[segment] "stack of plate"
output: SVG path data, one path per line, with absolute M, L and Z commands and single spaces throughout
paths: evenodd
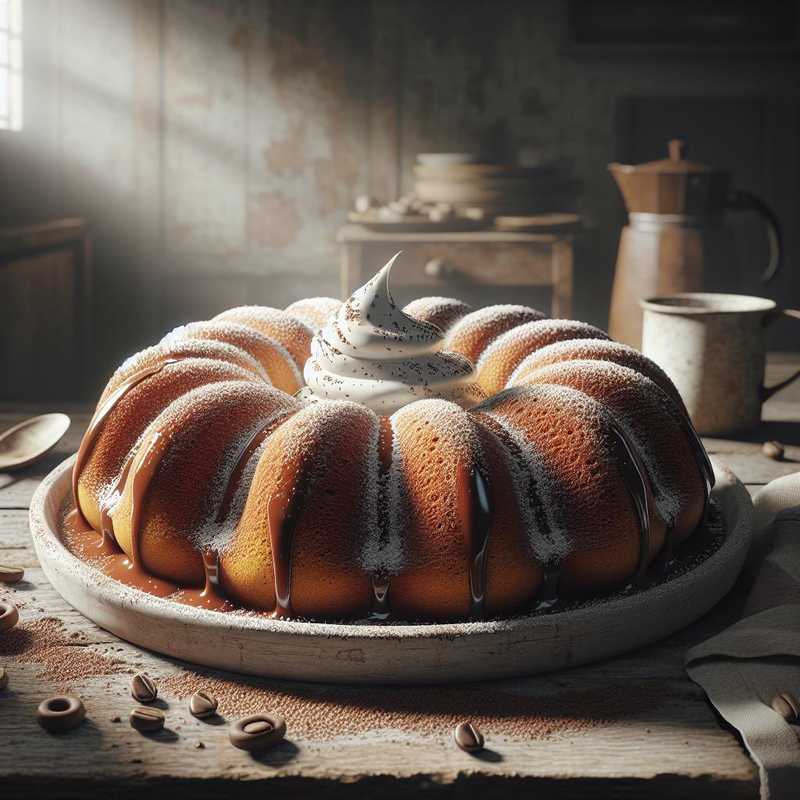
M 468 154 L 421 154 L 414 168 L 414 193 L 422 202 L 450 204 L 456 208 L 480 207 L 490 215 L 505 214 L 525 214 L 551 210 L 553 192 L 558 182 L 557 170 L 554 166 L 524 167 L 508 164 L 481 163 Z

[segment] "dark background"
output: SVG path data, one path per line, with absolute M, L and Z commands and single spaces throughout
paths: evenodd
M 411 187 L 411 167 L 417 152 L 475 150 L 511 157 L 522 151 L 542 161 L 557 160 L 573 191 L 558 203 L 586 216 L 588 227 L 577 248 L 575 316 L 605 326 L 618 234 L 624 219 L 622 204 L 605 164 L 615 159 L 635 162 L 664 157 L 667 138 L 687 136 L 691 158 L 731 169 L 734 186 L 756 192 L 773 205 L 783 223 L 787 256 L 784 271 L 766 290 L 755 278 L 767 256 L 761 224 L 746 214 L 729 219 L 739 241 L 739 262 L 731 265 L 728 290 L 765 294 L 787 305 L 800 303 L 798 220 L 800 109 L 796 8 L 794 3 L 607 3 L 348 0 L 25 0 L 24 130 L 0 133 L 0 224 L 82 215 L 92 227 L 95 261 L 92 373 L 97 383 L 123 356 L 156 340 L 171 326 L 247 302 L 281 307 L 300 296 L 337 293 L 339 256 L 334 237 L 356 195 L 365 193 L 388 200 Z M 774 345 L 790 347 L 798 340 L 789 324 L 775 329 Z

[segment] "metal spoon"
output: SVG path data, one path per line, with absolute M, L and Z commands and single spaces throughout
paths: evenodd
M 28 419 L 0 434 L 0 472 L 21 468 L 31 464 L 46 455 L 61 439 L 70 427 L 71 421 L 67 415 L 60 413 L 51 413 Z

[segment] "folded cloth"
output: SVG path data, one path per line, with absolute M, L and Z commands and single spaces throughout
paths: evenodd
M 753 544 L 740 584 L 747 593 L 740 619 L 725 630 L 688 651 L 685 662 L 689 676 L 704 689 L 709 699 L 723 718 L 738 730 L 760 772 L 762 800 L 785 800 L 800 798 L 800 727 L 790 724 L 771 707 L 771 701 L 778 693 L 787 692 L 800 699 L 800 476 L 799 472 L 775 480 L 759 491 L 754 498 L 755 524 Z

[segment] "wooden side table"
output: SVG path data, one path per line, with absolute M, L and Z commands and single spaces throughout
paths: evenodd
M 433 295 L 450 295 L 480 303 L 481 292 L 490 287 L 507 293 L 507 302 L 520 302 L 517 295 L 520 288 L 547 287 L 552 289 L 551 312 L 553 317 L 570 317 L 572 309 L 573 274 L 572 234 L 554 234 L 510 233 L 495 231 L 426 233 L 377 233 L 358 225 L 347 225 L 340 229 L 337 239 L 342 246 L 340 285 L 342 297 L 346 297 L 366 281 L 399 250 L 404 252 L 403 268 L 392 273 L 392 285 L 395 290 L 411 287 Z
M 63 219 L 43 223 L 11 228 L 0 228 L 0 313 L 3 323 L 0 340 L 0 401 L 83 399 L 86 389 L 85 373 L 91 334 L 91 274 L 90 245 L 85 222 L 80 219 Z

